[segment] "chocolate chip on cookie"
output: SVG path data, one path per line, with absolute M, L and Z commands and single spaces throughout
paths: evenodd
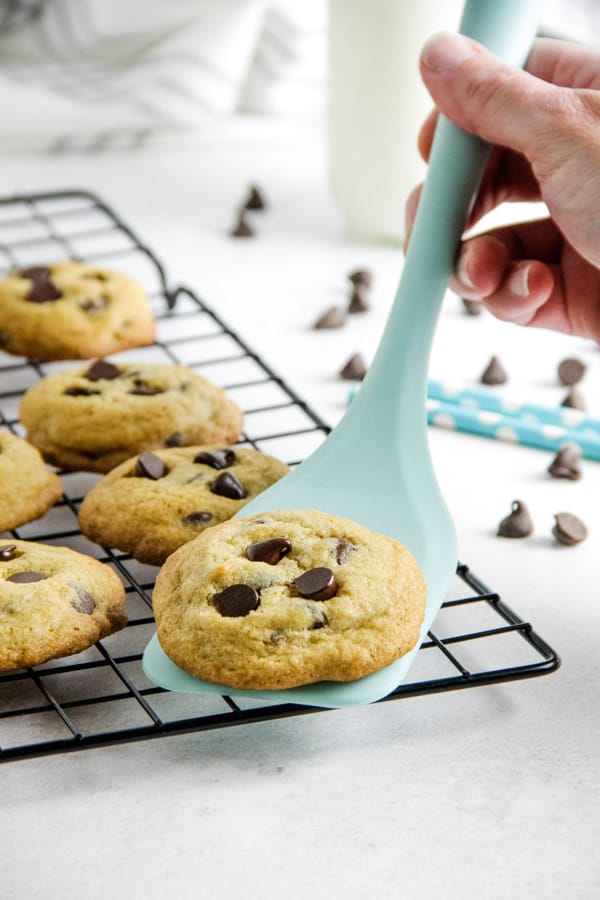
M 291 552 L 292 546 L 290 540 L 283 538 L 273 538 L 251 544 L 246 548 L 246 554 L 248 559 L 252 561 L 259 561 L 264 562 L 270 565 L 276 565 L 283 557 Z
M 336 560 L 339 565 L 343 565 L 347 560 L 350 553 L 357 548 L 349 541 L 345 539 L 339 539 L 336 545 Z
M 260 598 L 257 590 L 251 586 L 246 584 L 235 584 L 214 595 L 213 600 L 215 607 L 222 616 L 229 617 L 242 617 L 257 609 L 260 604 Z
M 84 377 L 91 381 L 106 380 L 113 380 L 120 376 L 121 371 L 118 367 L 103 359 L 98 359 L 88 368 L 84 374 Z
M 186 525 L 191 525 L 204 524 L 212 519 L 212 513 L 205 511 L 196 511 L 185 516 L 182 521 Z
M 38 572 L 28 571 L 15 573 L 7 578 L 6 581 L 17 583 L 34 583 L 45 579 L 44 575 Z
M 168 474 L 168 468 L 162 460 L 155 454 L 149 451 L 146 451 L 137 458 L 135 466 L 135 475 L 138 477 L 144 477 L 154 480 L 158 480 Z
M 100 395 L 101 391 L 88 388 L 76 386 L 71 386 L 66 388 L 63 393 L 69 396 L 85 396 Z
M 215 494 L 237 500 L 242 499 L 246 497 L 246 490 L 235 475 L 231 472 L 223 471 L 211 486 L 211 491 Z
M 137 378 L 134 381 L 134 387 L 129 390 L 129 394 L 147 396 L 151 396 L 164 393 L 164 389 L 163 388 L 151 385 L 141 379 Z
M 328 600 L 336 595 L 338 588 L 334 573 L 328 567 L 317 567 L 304 573 L 295 580 L 296 589 L 299 595 L 305 599 L 322 600 Z
M 45 266 L 32 266 L 18 271 L 19 277 L 34 280 L 49 278 L 50 274 L 50 269 Z
M 85 312 L 97 312 L 106 308 L 110 301 L 106 296 L 102 295 L 96 298 L 87 298 L 87 299 L 78 301 L 78 306 Z
M 224 448 L 211 451 L 204 451 L 199 453 L 194 459 L 194 463 L 202 463 L 219 470 L 227 468 L 236 462 L 236 455 L 234 451 L 228 448 Z
M 96 603 L 94 599 L 88 591 L 76 585 L 72 585 L 77 595 L 76 599 L 71 600 L 71 604 L 76 611 L 82 614 L 91 615 L 96 608 Z
M 54 283 L 48 278 L 39 278 L 34 280 L 31 288 L 26 296 L 26 300 L 35 303 L 44 303 L 59 299 L 63 296 Z
M 15 544 L 8 544 L 6 545 L 0 546 L 0 561 L 8 561 L 15 558 L 18 554 L 17 552 L 17 548 Z
M 183 436 L 181 432 L 175 432 L 169 436 L 165 440 L 165 446 L 170 448 L 183 446 Z

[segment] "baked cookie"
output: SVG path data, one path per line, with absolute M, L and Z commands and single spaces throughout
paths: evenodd
M 127 621 L 124 611 L 125 592 L 121 581 L 111 568 L 92 558 L 68 549 L 31 542 L 13 540 L 0 542 L 0 672 L 35 665 L 51 659 L 69 655 L 85 649 L 100 639 L 123 627 Z
M 288 466 L 274 458 L 251 449 L 217 447 L 211 445 L 146 452 L 121 464 L 104 477 L 86 496 L 79 510 L 79 527 L 89 539 L 105 547 L 113 547 L 130 553 L 141 562 L 153 565 L 162 565 L 166 558 L 180 546 L 196 537 L 205 529 L 229 519 L 250 500 L 288 472 Z
M 102 356 L 122 350 L 153 343 L 155 335 L 155 324 L 144 290 L 136 281 L 122 273 L 73 261 L 66 261 L 47 266 L 34 266 L 16 270 L 0 281 L 0 348 L 10 353 L 43 360 L 84 359 Z
M 59 477 L 46 467 L 39 451 L 25 441 L 8 431 L 0 431 L 0 532 L 16 528 L 41 516 L 60 498 L 63 492 Z
M 240 435 L 243 418 L 241 411 L 222 390 L 186 366 L 165 364 L 114 364 L 99 359 L 87 368 L 65 370 L 42 379 L 26 391 L 20 404 L 20 418 L 27 431 L 27 439 L 39 448 L 46 460 L 66 470 L 80 469 L 105 473 L 137 453 L 167 446 L 186 446 L 207 443 L 233 443 Z
M 424 613 L 426 590 L 419 567 L 406 547 L 386 536 L 371 531 L 346 519 L 312 510 L 278 510 L 257 516 L 235 519 L 212 528 L 171 555 L 159 573 L 152 596 L 158 637 L 163 650 L 177 665 L 205 681 L 243 689 L 281 689 L 324 680 L 349 681 L 377 671 L 408 652 L 417 642 Z

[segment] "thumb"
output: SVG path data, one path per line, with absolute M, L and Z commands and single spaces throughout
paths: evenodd
M 541 80 L 515 67 L 505 64 L 480 44 L 461 35 L 441 32 L 427 39 L 421 54 L 421 74 L 426 86 L 439 109 L 457 125 L 493 144 L 498 144 L 525 154 L 534 152 L 537 146 L 547 146 L 550 135 L 556 128 L 556 114 L 568 107 L 567 96 L 570 92 Z

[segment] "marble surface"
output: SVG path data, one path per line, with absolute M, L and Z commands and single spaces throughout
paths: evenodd
M 366 898 L 576 898 L 597 897 L 600 886 L 598 776 L 598 565 L 600 465 L 587 462 L 581 483 L 554 482 L 547 477 L 548 453 L 430 428 L 431 449 L 441 485 L 457 524 L 461 556 L 559 651 L 563 664 L 557 674 L 534 680 L 86 752 L 7 764 L 0 769 L 0 893 L 4 900 L 139 898 L 325 897 Z M 208 142 L 199 147 L 165 148 L 148 153 L 46 159 L 5 157 L 1 163 L 3 194 L 79 186 L 102 194 L 165 259 L 171 279 L 193 287 L 328 420 L 334 423 L 343 412 L 348 387 L 336 374 L 353 351 L 373 355 L 401 267 L 401 251 L 346 237 L 329 196 L 320 142 L 296 134 L 292 137 Z M 556 384 L 556 364 L 566 355 L 579 355 L 590 365 L 584 388 L 591 405 L 599 403 L 600 353 L 589 341 L 510 327 L 489 317 L 465 318 L 455 297 L 447 295 L 433 354 L 432 374 L 475 381 L 493 352 L 500 356 L 511 375 L 511 389 L 526 398 L 557 404 L 565 391 Z M 346 272 L 364 264 L 376 272 L 372 311 L 338 331 L 314 333 L 309 326 L 326 307 L 347 300 Z M 234 209 L 251 181 L 262 185 L 272 208 L 255 219 L 259 237 L 249 242 L 228 239 Z M 537 531 L 528 541 L 508 542 L 494 537 L 495 528 L 516 497 L 529 503 Z M 564 509 L 579 514 L 590 526 L 589 541 L 572 550 L 556 546 L 550 535 L 553 514 Z

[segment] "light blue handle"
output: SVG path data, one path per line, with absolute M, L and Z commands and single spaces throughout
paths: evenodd
M 489 146 L 479 139 L 463 131 L 441 116 L 437 125 L 426 178 L 396 298 L 378 351 L 351 409 L 350 419 L 362 415 L 362 405 L 368 405 L 370 418 L 379 415 L 382 420 L 395 420 L 398 409 L 402 412 L 402 430 L 406 433 L 424 432 L 426 427 L 424 412 L 429 356 L 438 315 L 473 198 L 481 179 L 488 158 Z M 524 63 L 537 29 L 542 0 L 468 0 L 463 15 L 460 31 L 486 46 L 506 62 L 519 66 Z

